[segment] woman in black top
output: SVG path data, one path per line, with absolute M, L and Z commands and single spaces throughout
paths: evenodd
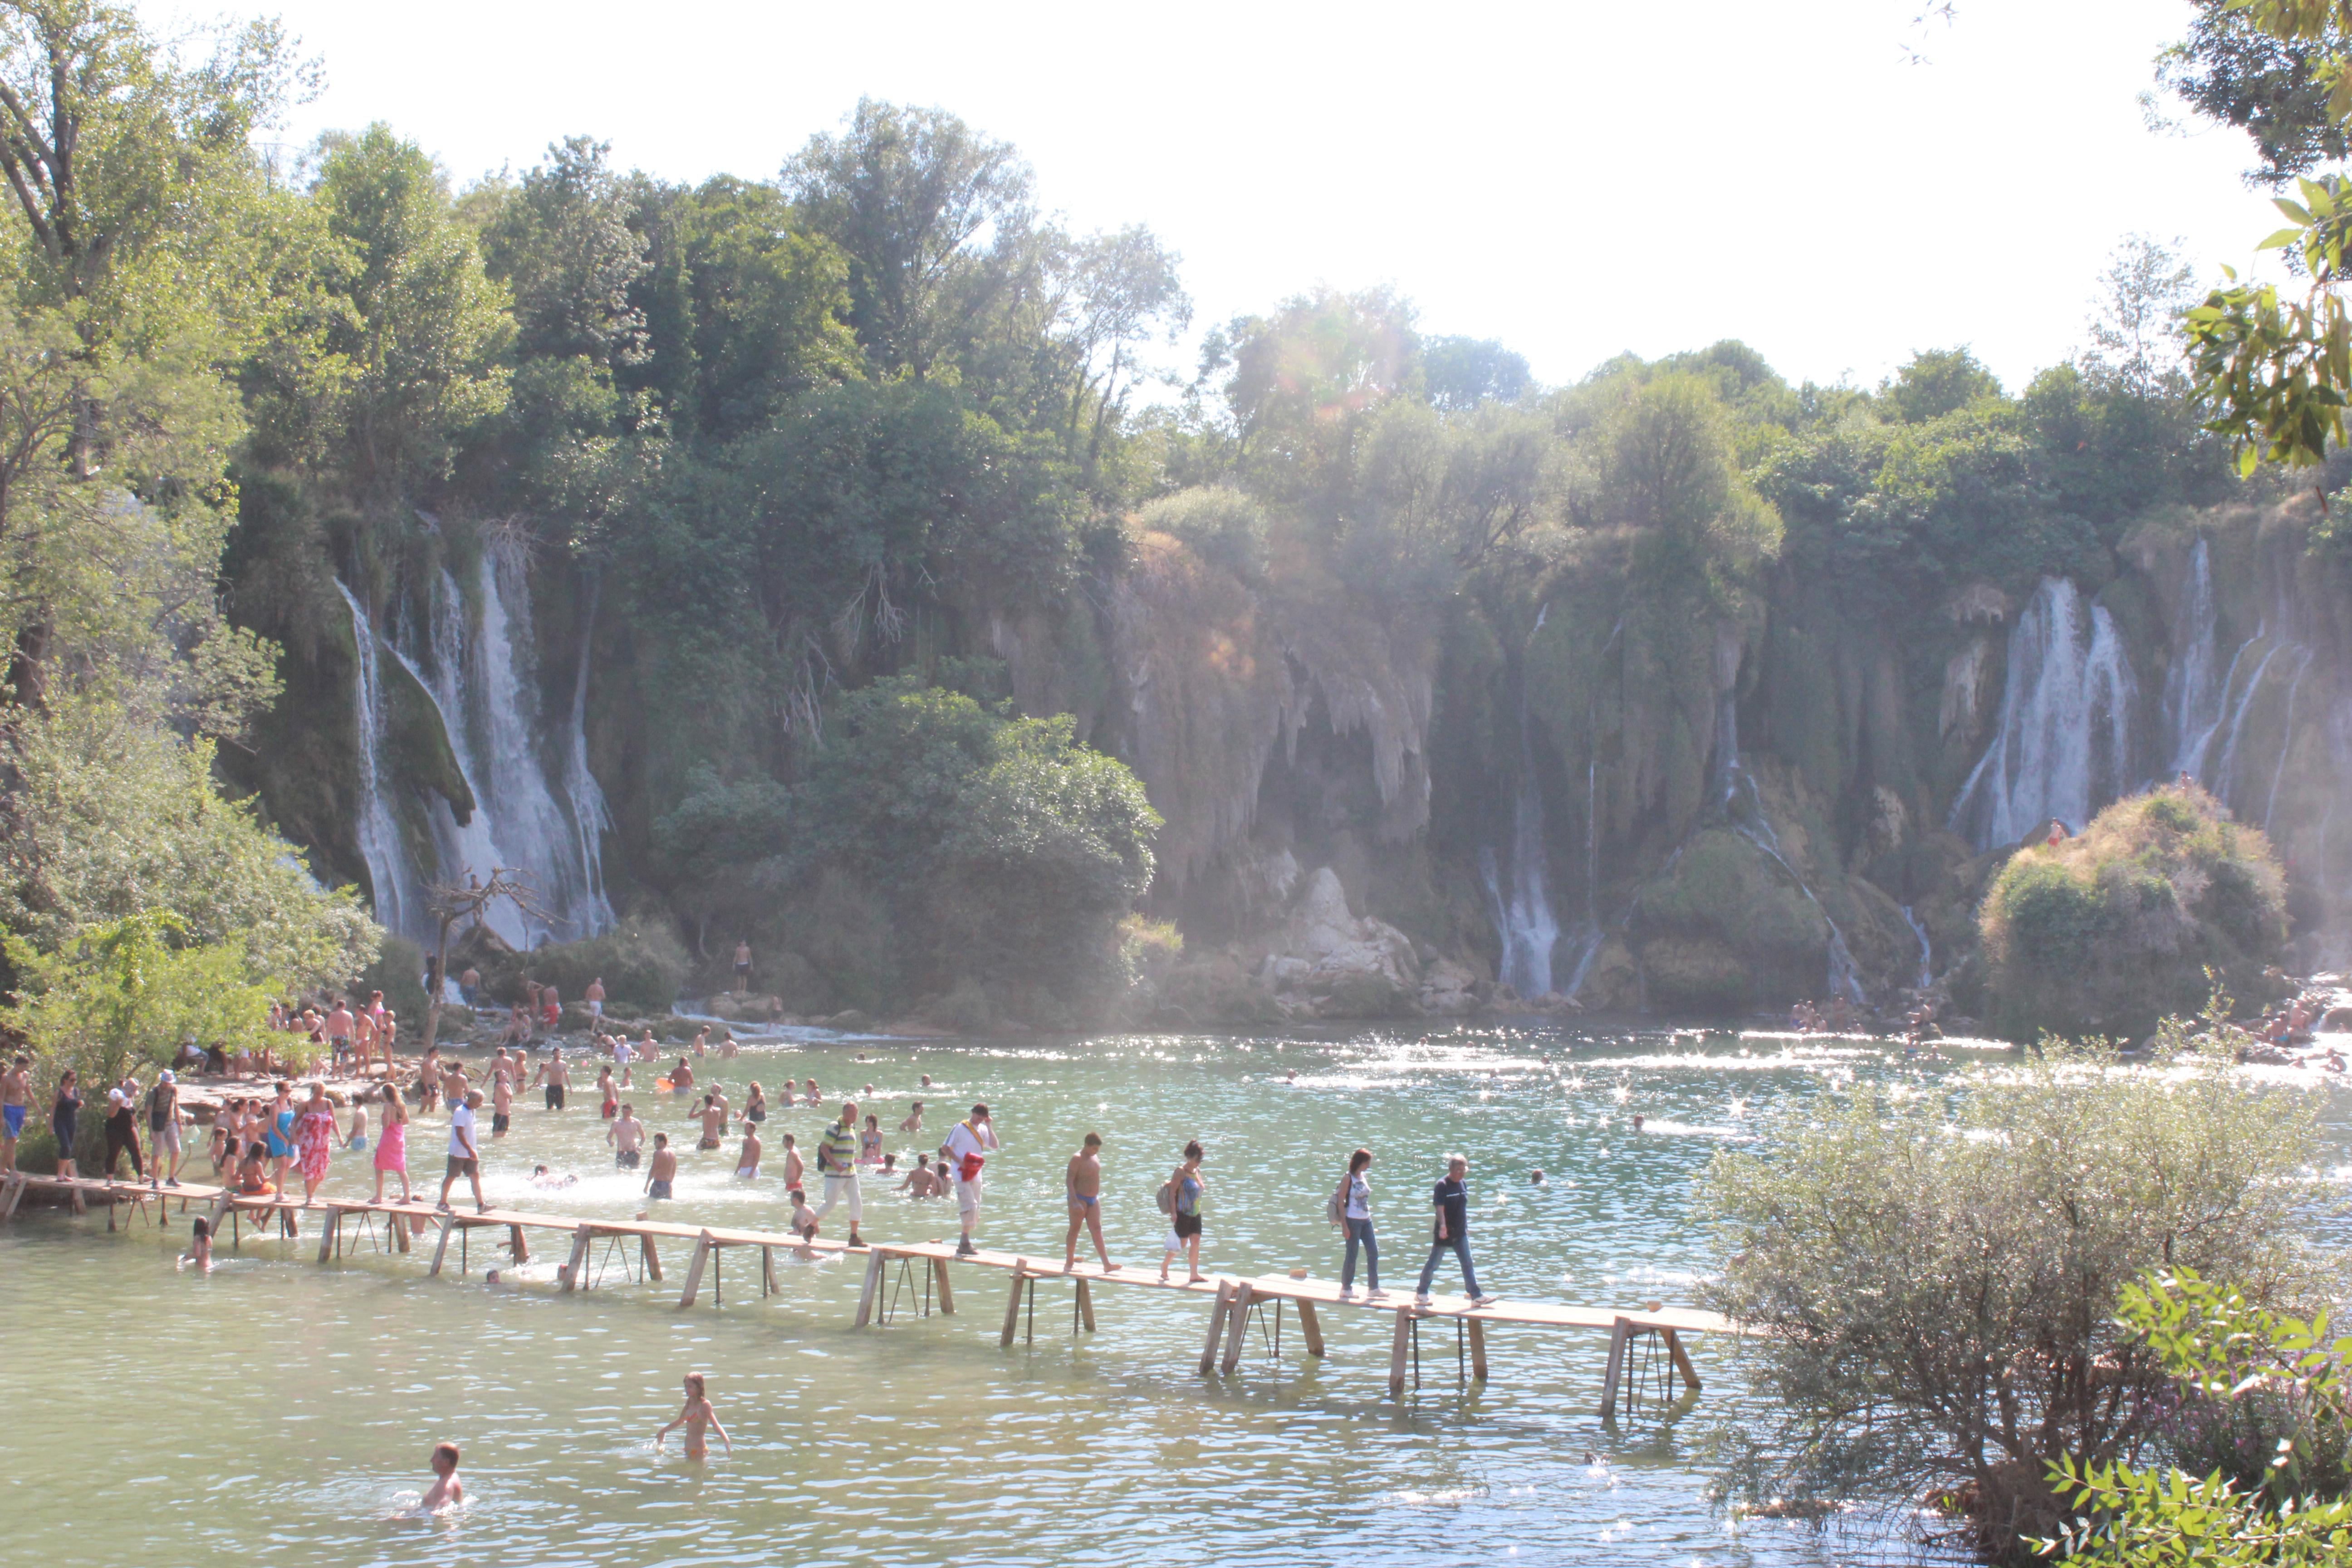
M 83 1102 L 77 1087 L 77 1073 L 68 1068 L 61 1077 L 52 1113 L 52 1130 L 58 1146 L 58 1175 L 63 1179 L 78 1179 L 78 1173 L 74 1155 L 79 1113 Z

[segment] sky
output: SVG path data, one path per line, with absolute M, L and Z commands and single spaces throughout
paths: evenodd
M 2177 239 L 2203 274 L 2239 264 L 2279 220 L 2242 178 L 2249 145 L 2233 132 L 2151 130 L 2141 103 L 2157 50 L 2186 32 L 2187 4 L 2083 0 L 1959 0 L 1950 22 L 1916 23 L 1921 0 L 1537 5 L 1224 4 L 894 4 L 450 0 L 281 0 L 269 6 L 324 64 L 326 88 L 279 132 L 291 143 L 382 120 L 439 157 L 460 184 L 507 165 L 520 173 L 566 133 L 610 141 L 615 163 L 689 183 L 720 172 L 763 178 L 866 96 L 944 108 L 1019 149 L 1034 168 L 1041 205 L 1079 231 L 1143 222 L 1181 255 L 1200 327 L 1314 288 L 1390 285 L 1416 302 L 1424 331 L 1499 338 L 1559 384 L 1626 350 L 1648 357 L 1737 336 L 1791 379 L 1873 384 L 1917 350 L 1967 343 L 2013 388 L 2081 345 L 2101 269 L 2126 234 Z M 167 29 L 220 12 L 148 4 L 150 20 Z

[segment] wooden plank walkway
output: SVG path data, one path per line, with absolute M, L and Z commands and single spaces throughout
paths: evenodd
M 319 1215 L 320 1263 L 343 1255 L 345 1220 L 354 1220 L 379 1249 L 407 1253 L 414 1237 L 435 1237 L 428 1276 L 439 1275 L 453 1238 L 459 1243 L 461 1273 L 467 1268 L 466 1240 L 477 1229 L 506 1229 L 505 1248 L 516 1262 L 529 1259 L 528 1231 L 555 1231 L 570 1237 L 570 1256 L 558 1273 L 562 1291 L 591 1289 L 619 1247 L 625 1275 L 631 1266 L 624 1243 L 637 1242 L 636 1279 L 664 1279 L 657 1241 L 694 1243 L 679 1305 L 694 1305 L 708 1269 L 715 1304 L 720 1300 L 720 1258 L 730 1247 L 760 1249 L 761 1295 L 777 1289 L 773 1260 L 777 1249 L 824 1255 L 867 1255 L 854 1328 L 887 1324 L 911 1289 L 920 1313 L 955 1314 L 954 1265 L 1001 1270 L 1013 1278 L 999 1344 L 1012 1344 L 1025 1304 L 1033 1331 L 1037 1281 L 1066 1279 L 1074 1286 L 1074 1319 L 1086 1332 L 1095 1331 L 1095 1287 L 1121 1286 L 1201 1297 L 1212 1304 L 1199 1370 L 1232 1374 L 1239 1364 L 1250 1320 L 1275 1307 L 1273 1339 L 1278 1352 L 1281 1308 L 1295 1308 L 1309 1356 L 1324 1357 L 1323 1314 L 1345 1310 L 1385 1314 L 1392 1322 L 1388 1385 L 1402 1394 L 1410 1361 L 1417 1370 L 1419 1324 L 1454 1321 L 1476 1380 L 1489 1375 L 1487 1331 L 1497 1328 L 1603 1331 L 1611 1335 L 1600 1414 L 1612 1419 L 1640 1350 L 1654 1347 L 1689 1392 L 1702 1385 L 1681 1340 L 1685 1333 L 1753 1333 L 1718 1314 L 1690 1308 L 1622 1310 L 1539 1301 L 1499 1300 L 1482 1306 L 1455 1295 L 1435 1295 L 1424 1305 L 1405 1292 L 1344 1296 L 1333 1281 L 1292 1276 L 1160 1278 L 1155 1266 L 1129 1265 L 1112 1271 L 1087 1261 L 1066 1269 L 1057 1257 L 985 1249 L 961 1256 L 947 1242 L 847 1244 L 752 1229 L 634 1218 L 599 1218 L 501 1209 L 443 1209 L 424 1202 L 323 1201 L 305 1204 L 205 1185 L 160 1186 L 142 1182 L 58 1178 L 16 1173 L 0 1184 L 0 1221 L 13 1216 L 27 1190 L 61 1193 L 79 1213 L 94 1198 L 106 1202 L 110 1229 L 117 1205 L 154 1223 L 148 1205 L 205 1205 L 216 1237 L 223 1220 L 230 1221 L 233 1247 L 245 1216 L 292 1237 L 301 1214 Z M 608 1243 L 604 1258 L 591 1276 L 592 1251 L 599 1239 Z

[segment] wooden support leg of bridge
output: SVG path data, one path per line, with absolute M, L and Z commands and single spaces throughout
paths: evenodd
M 1669 1328 L 1659 1331 L 1675 1369 L 1680 1374 L 1687 1390 L 1697 1391 L 1702 1387 L 1701 1381 L 1685 1349 L 1681 1344 L 1675 1330 Z
M 401 1254 L 407 1254 L 411 1249 L 411 1242 L 417 1221 L 415 1215 L 395 1215 L 390 1217 L 388 1227 L 391 1233 L 394 1248 Z
M 1089 1281 L 1079 1278 L 1076 1282 L 1076 1294 L 1078 1311 L 1085 1331 L 1090 1333 L 1096 1331 L 1097 1327 Z
M 573 1243 L 562 1289 L 564 1293 L 588 1289 L 585 1271 L 593 1237 L 593 1226 L 584 1222 L 575 1229 Z
M 1403 1392 L 1412 1335 L 1412 1316 L 1410 1309 L 1402 1309 L 1396 1311 L 1388 1383 L 1391 1394 L 1400 1394 Z
M 1301 1326 L 1309 1354 L 1318 1359 L 1323 1358 L 1326 1353 L 1318 1316 L 1315 1304 L 1311 1301 L 1302 1299 L 1297 1301 Z
M 453 1214 L 442 1217 L 439 1227 L 439 1236 L 435 1249 L 433 1259 L 428 1270 L 428 1277 L 436 1277 L 442 1269 L 447 1244 L 458 1223 Z
M 1225 1327 L 1234 1287 L 1231 1281 L 1220 1281 L 1215 1300 L 1210 1317 L 1207 1334 L 1199 1365 L 1200 1372 L 1205 1374 L 1214 1368 L 1222 1337 Z
M 1483 1323 L 1475 1318 L 1467 1320 L 1467 1331 L 1472 1367 L 1472 1374 L 1475 1380 L 1484 1382 L 1488 1378 L 1488 1367 L 1486 1347 Z
M 331 1260 L 340 1237 L 341 1207 L 330 1205 L 320 1226 L 320 1242 L 317 1262 L 323 1264 Z
M 510 1237 L 509 1242 L 510 1262 L 517 1264 L 529 1262 L 530 1255 L 523 1226 L 516 1225 L 509 1227 Z
M 665 1279 L 656 1241 L 649 1234 L 641 1237 L 641 1258 L 645 1274 L 656 1282 L 661 1282 Z
M 1013 1285 L 1000 1339 L 1000 1347 L 1010 1347 L 1017 1328 L 1024 1288 L 1034 1289 L 1025 1269 L 1015 1268 L 1013 1273 Z
M 940 1311 L 943 1315 L 954 1315 L 955 1310 L 950 1272 L 947 1260 L 943 1258 L 934 1258 L 931 1262 Z
M 762 1276 L 761 1286 L 763 1297 L 779 1291 L 780 1285 L 775 1273 L 772 1247 L 763 1245 L 761 1249 Z
M 10 1172 L 0 1188 L 0 1220 L 13 1219 L 24 1191 L 25 1182 L 21 1173 Z
M 689 1266 L 679 1304 L 681 1308 L 691 1307 L 698 1297 L 702 1275 L 708 1260 L 714 1249 L 712 1238 L 707 1231 L 698 1237 Z
M 1254 1298 L 1252 1288 L 1244 1282 L 1236 1285 L 1230 1308 L 1225 1347 L 1221 1365 L 1221 1373 L 1229 1375 L 1236 1370 L 1245 1345 L 1249 1310 Z
M 1614 1420 L 1621 1381 L 1634 1329 L 1630 1320 L 1621 1317 L 1616 1319 L 1612 1327 L 1605 1371 L 1602 1395 L 1599 1414 L 1603 1420 Z
M 882 1289 L 887 1259 L 881 1251 L 874 1250 L 869 1254 L 853 1327 L 865 1328 L 871 1322 L 876 1301 Z

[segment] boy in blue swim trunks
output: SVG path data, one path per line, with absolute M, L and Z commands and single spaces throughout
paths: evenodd
M 26 1119 L 30 1090 L 29 1062 L 27 1058 L 19 1055 L 5 1072 L 0 1072 L 0 1173 L 14 1173 L 17 1144 Z
M 1118 1270 L 1121 1266 L 1109 1260 L 1101 1226 L 1099 1192 L 1101 1174 L 1099 1153 L 1102 1141 L 1097 1132 L 1086 1133 L 1081 1151 L 1071 1158 L 1066 1169 L 1066 1188 L 1070 1223 L 1066 1241 L 1065 1274 L 1073 1270 L 1080 1228 L 1087 1228 L 1106 1273 Z

